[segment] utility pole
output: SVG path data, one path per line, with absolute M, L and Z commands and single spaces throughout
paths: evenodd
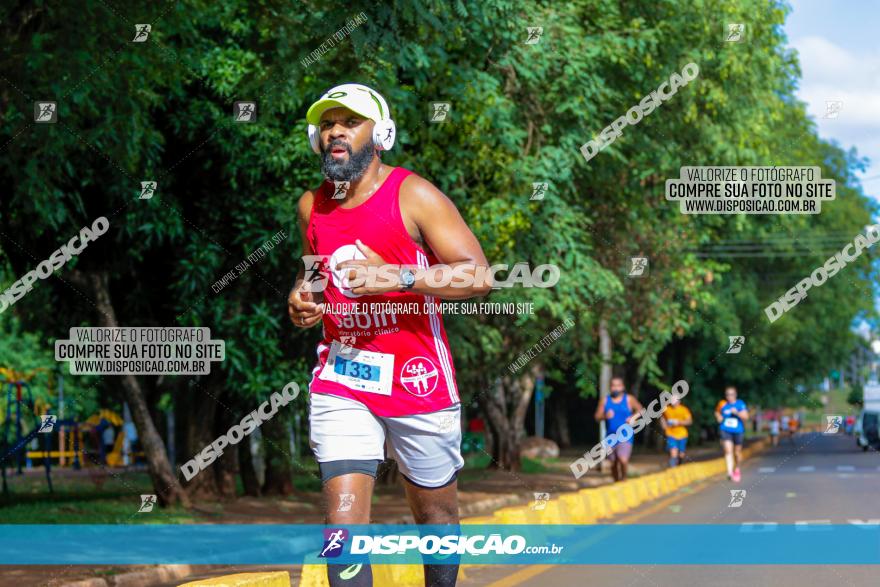
M 59 370 L 58 381 L 59 385 L 58 414 L 58 420 L 63 422 L 65 409 L 64 398 L 63 370 Z M 59 466 L 64 466 L 66 462 L 64 454 L 65 450 L 65 433 L 64 426 L 59 426 L 58 430 L 59 434 Z
M 539 438 L 544 438 L 545 409 L 544 392 L 544 377 L 542 373 L 536 378 L 535 389 L 535 436 Z
M 607 324 L 607 320 L 604 317 L 599 320 L 599 344 L 601 361 L 599 399 L 600 405 L 603 405 L 610 391 L 610 384 L 612 373 L 611 356 L 611 339 Z M 600 421 L 600 442 L 604 440 L 607 432 L 604 419 Z M 599 466 L 599 471 L 602 471 L 604 467 L 604 461 Z

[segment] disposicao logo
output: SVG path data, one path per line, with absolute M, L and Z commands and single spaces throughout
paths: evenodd
M 345 542 L 349 536 L 348 530 L 344 529 L 324 529 L 324 542 L 322 550 L 318 556 L 321 558 L 335 558 L 342 554 Z

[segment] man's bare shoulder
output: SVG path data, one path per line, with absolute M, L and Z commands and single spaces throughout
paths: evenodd
M 443 209 L 449 206 L 455 206 L 452 202 L 443 192 L 428 180 L 413 173 L 405 178 L 401 184 L 399 192 L 400 194 L 400 204 L 409 211 L 426 211 Z

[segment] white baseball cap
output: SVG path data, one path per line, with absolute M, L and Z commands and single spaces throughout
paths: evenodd
M 308 123 L 316 126 L 320 124 L 321 115 L 328 109 L 340 107 L 345 107 L 366 118 L 378 122 L 392 118 L 386 101 L 378 92 L 362 84 L 349 83 L 340 85 L 330 89 L 323 95 L 309 108 L 306 117 Z

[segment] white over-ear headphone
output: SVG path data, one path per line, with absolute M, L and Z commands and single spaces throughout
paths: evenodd
M 344 106 L 366 117 L 368 112 L 376 112 L 375 117 L 367 116 L 374 120 L 373 143 L 379 151 L 391 150 L 396 140 L 396 126 L 392 118 L 386 101 L 382 96 L 370 88 L 361 84 L 346 84 L 331 89 L 326 93 L 310 108 L 310 112 L 322 102 L 329 101 L 333 102 L 338 106 Z M 310 123 L 308 127 L 308 139 L 313 152 L 320 155 L 320 130 L 318 126 Z

